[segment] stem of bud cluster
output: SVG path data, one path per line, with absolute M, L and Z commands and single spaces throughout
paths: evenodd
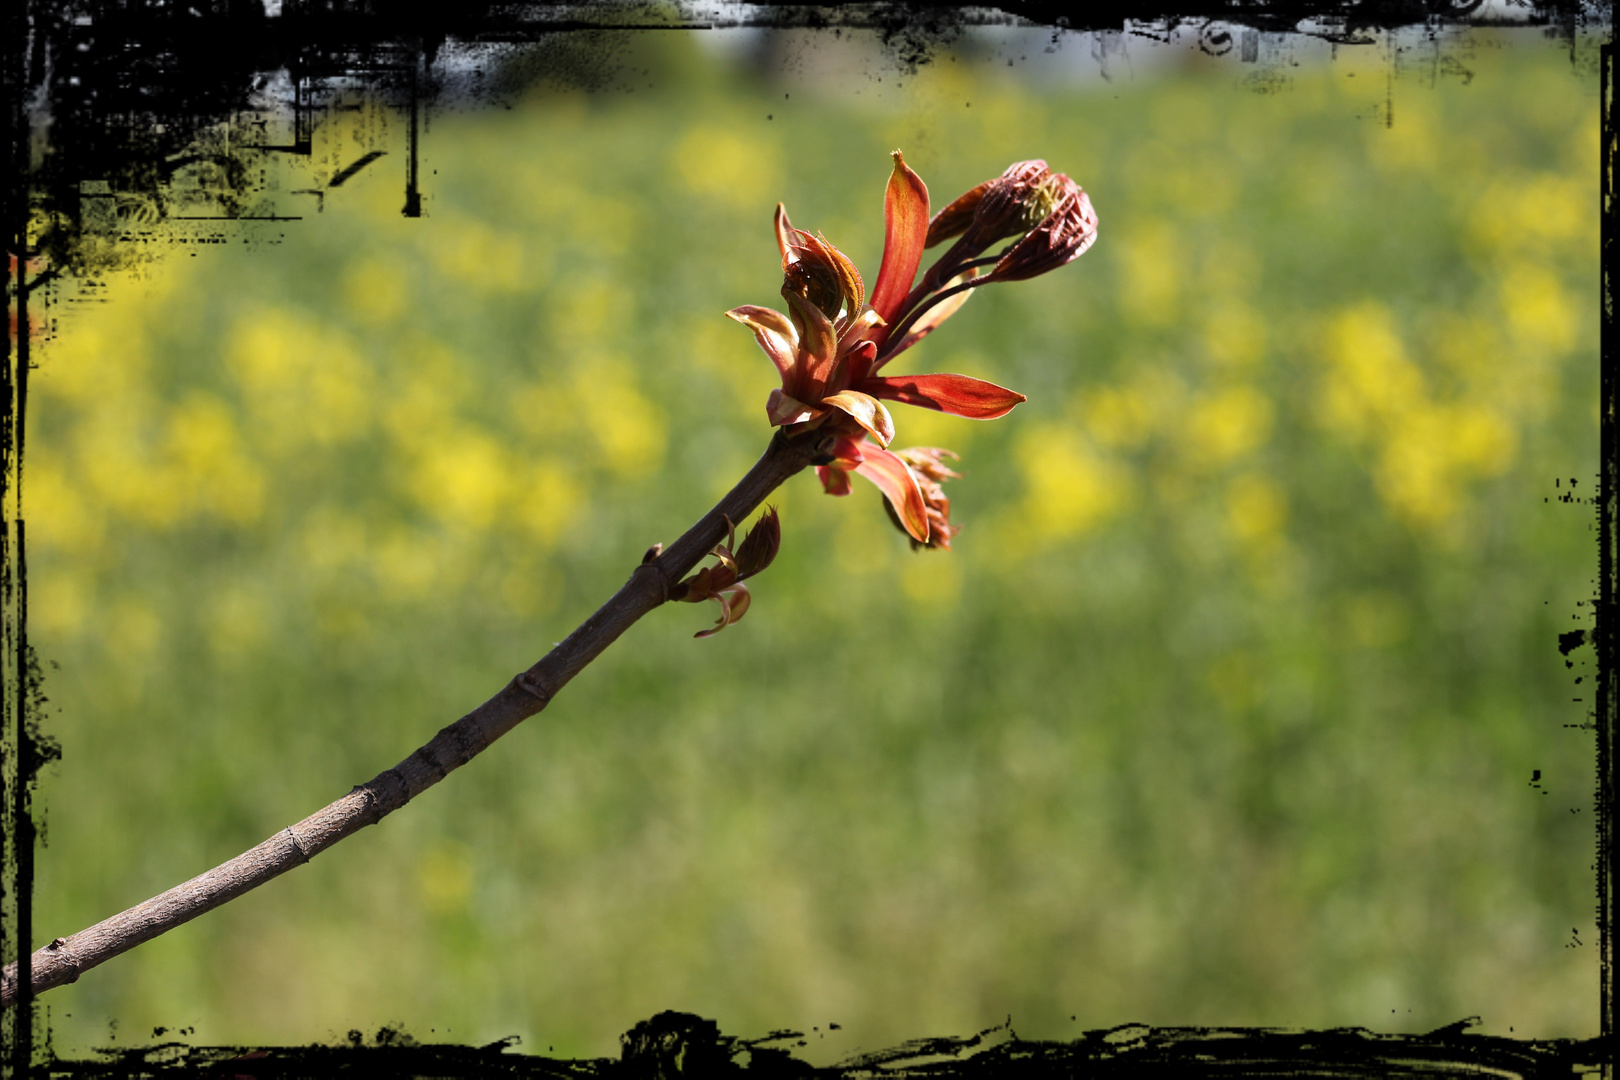
M 892 353 L 889 345 L 897 345 L 909 330 L 927 310 L 949 297 L 977 287 L 988 282 L 989 276 L 981 276 L 940 291 L 930 296 L 903 319 L 888 336 L 885 349 L 875 360 L 873 370 L 882 365 Z
M 953 268 L 952 277 L 965 270 L 998 263 L 1010 253 L 1022 239 L 1014 242 L 995 255 L 982 257 L 962 264 Z
M 962 241 L 958 240 L 927 271 L 915 290 L 907 298 L 908 306 L 939 287 L 944 282 L 954 277 L 967 267 L 958 254 L 958 250 L 962 245 Z
M 917 286 L 907 297 L 901 310 L 908 311 L 941 284 L 967 270 L 998 263 L 1027 236 L 1027 232 L 1020 235 L 995 255 L 967 260 L 949 261 L 961 245 L 960 240 L 929 268 Z M 934 303 L 961 288 L 957 287 L 935 295 L 929 302 L 908 315 L 899 325 L 908 329 L 915 321 L 915 317 Z M 889 335 L 889 340 L 898 340 L 904 333 L 898 329 Z M 968 284 L 975 285 L 985 283 L 979 281 Z

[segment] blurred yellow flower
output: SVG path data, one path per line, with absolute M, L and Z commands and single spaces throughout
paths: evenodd
M 675 173 L 691 192 L 744 209 L 769 208 L 781 183 L 781 171 L 776 144 L 767 138 L 745 136 L 727 128 L 704 125 L 689 131 L 674 148 L 672 162 Z
M 1443 145 L 1434 129 L 1433 105 L 1424 97 L 1408 95 L 1402 99 L 1398 121 L 1393 124 L 1368 125 L 1365 130 L 1365 145 L 1371 162 L 1385 174 L 1409 172 L 1428 173 L 1433 171 L 1439 162 L 1439 147 Z
M 409 475 L 409 489 L 417 503 L 448 525 L 479 531 L 489 528 L 501 514 L 508 501 L 516 496 L 511 486 L 512 468 L 501 443 L 489 434 L 470 426 L 461 426 L 438 435 L 432 443 L 418 447 L 415 464 Z
M 429 265 L 442 270 L 453 278 L 478 290 L 533 290 L 544 283 L 538 274 L 531 271 L 522 239 L 509 231 L 498 232 L 485 222 L 463 214 L 455 214 L 451 228 L 424 235 L 438 237 L 438 242 L 424 253 Z M 536 260 L 534 266 L 537 271 L 544 263 Z M 575 229 L 584 228 L 584 223 L 575 223 Z
M 1358 439 L 1372 435 L 1380 426 L 1422 403 L 1425 391 L 1422 373 L 1407 357 L 1404 344 L 1395 329 L 1392 314 L 1379 302 L 1370 300 L 1340 311 L 1329 323 L 1325 353 L 1329 368 L 1326 385 L 1319 399 L 1319 418 L 1331 429 Z
M 223 399 L 203 391 L 192 391 L 170 414 L 167 437 L 168 458 L 171 464 L 170 475 L 161 481 L 185 489 L 192 512 L 241 525 L 257 520 L 266 500 L 266 478 L 257 463 L 246 453 L 232 411 Z
M 1492 320 L 1450 310 L 1429 313 L 1425 349 L 1439 364 L 1438 377 L 1452 379 L 1471 392 L 1490 393 L 1492 385 L 1502 373 L 1506 360 L 1507 344 L 1499 326 Z
M 1124 506 L 1128 495 L 1128 482 L 1124 470 L 1093 453 L 1078 434 L 1066 426 L 1050 423 L 1026 427 L 1019 435 L 1015 452 L 1025 484 L 1025 495 L 1020 508 L 1018 533 L 1025 532 L 1035 541 L 1052 541 L 1082 535 L 1096 528 Z
M 44 545 L 47 549 L 87 560 L 100 549 L 106 530 L 106 514 L 96 501 L 85 498 L 80 485 L 71 482 L 67 473 L 50 457 L 36 451 L 29 455 L 23 491 L 30 541 Z
M 399 451 L 408 456 L 414 454 L 418 448 L 438 440 L 456 424 L 456 408 L 470 394 L 469 365 L 453 350 L 439 341 L 423 337 L 408 341 L 398 352 L 398 366 L 386 384 L 391 393 L 383 408 L 383 421 Z
M 516 481 L 513 494 L 515 515 L 531 536 L 547 548 L 553 545 L 561 534 L 574 524 L 585 505 L 584 493 L 561 462 L 549 459 L 540 459 L 521 470 Z
M 252 422 L 251 433 L 254 440 L 279 455 L 363 436 L 370 424 L 375 390 L 373 374 L 349 336 L 292 308 L 255 309 L 238 318 L 230 330 L 225 348 L 226 366 L 238 381 Z
M 1574 175 L 1541 173 L 1529 176 L 1502 176 L 1492 182 L 1475 202 L 1469 218 L 1469 231 L 1474 242 L 1488 254 L 1503 260 L 1517 261 L 1525 257 L 1526 251 L 1552 248 L 1578 255 L 1577 245 L 1590 243 L 1595 250 L 1597 234 L 1597 207 L 1584 178 Z
M 50 636 L 69 637 L 86 628 L 99 627 L 99 620 L 91 619 L 94 589 L 88 575 L 70 568 L 60 567 L 47 574 L 31 579 L 28 613 L 29 629 L 46 635 L 46 649 L 50 647 Z M 31 529 L 30 540 L 35 535 Z
M 1179 249 L 1175 232 L 1166 224 L 1155 221 L 1143 223 L 1136 229 L 1122 228 L 1117 245 L 1123 265 L 1124 282 L 1122 299 L 1126 313 L 1139 322 L 1150 324 L 1169 323 L 1178 317 L 1176 306 L 1181 290 L 1180 266 L 1184 255 Z
M 1499 291 L 1509 328 L 1524 348 L 1537 352 L 1562 352 L 1573 346 L 1576 330 L 1574 307 L 1557 276 L 1543 267 L 1532 265 L 1516 265 L 1503 275 Z
M 1480 404 L 1461 404 L 1437 409 L 1436 416 L 1445 429 L 1451 459 L 1477 476 L 1491 476 L 1501 474 L 1512 463 L 1517 447 L 1517 431 L 1499 412 Z
M 1141 446 L 1153 435 L 1165 429 L 1169 421 L 1178 415 L 1187 391 L 1185 385 L 1178 377 L 1162 366 L 1144 362 L 1127 364 L 1132 371 L 1131 379 L 1124 384 L 1081 389 L 1071 410 L 1088 435 L 1101 446 L 1120 449 L 1131 449 Z
M 1463 481 L 1471 475 L 1489 475 L 1501 471 L 1511 461 L 1514 445 L 1513 430 L 1484 409 L 1451 409 L 1439 407 L 1408 415 L 1402 425 L 1388 433 L 1376 471 L 1378 489 L 1389 504 L 1410 521 L 1422 524 L 1443 524 L 1457 512 L 1464 492 Z
M 179 520 L 184 511 L 184 492 L 163 473 L 151 445 L 150 433 L 160 428 L 156 403 L 143 393 L 131 393 L 119 400 L 97 399 L 87 405 L 72 433 L 76 460 L 76 475 L 94 495 L 97 503 L 125 521 L 153 528 L 167 528 Z
M 571 395 L 573 406 L 581 412 L 609 470 L 623 479 L 655 472 L 662 463 L 667 422 L 657 405 L 637 389 L 630 365 L 619 358 L 598 356 L 576 370 Z
M 371 564 L 377 578 L 387 592 L 409 600 L 414 600 L 437 594 L 444 595 L 450 592 L 455 575 L 450 572 L 456 564 L 455 560 L 439 558 L 444 546 L 438 538 L 400 526 L 387 530 L 372 546 L 370 554 Z
M 1476 398 L 1436 400 L 1420 367 L 1409 358 L 1390 311 L 1370 300 L 1340 312 L 1329 325 L 1324 352 L 1328 365 L 1321 396 L 1320 418 L 1327 427 L 1376 450 L 1375 482 L 1386 503 L 1410 523 L 1431 527 L 1448 525 L 1461 508 L 1467 479 L 1498 474 L 1512 463 L 1517 443 L 1516 429 L 1498 406 Z M 1492 373 L 1492 358 L 1484 357 L 1469 365 L 1475 391 L 1495 389 L 1483 376 Z M 1516 299 L 1532 305 L 1546 301 L 1545 280 L 1529 280 Z
M 122 396 L 144 386 L 151 364 L 148 333 L 141 313 L 148 307 L 127 301 L 100 306 L 92 313 L 78 313 L 60 335 L 40 342 L 40 370 L 31 380 L 31 387 L 46 396 L 70 402 L 88 402 L 93 398 Z
M 366 520 L 346 508 L 328 504 L 314 508 L 303 523 L 301 540 L 303 561 L 308 568 L 320 572 L 339 571 L 366 560 L 370 548 Z
M 1248 454 L 1267 441 L 1273 420 L 1274 407 L 1270 399 L 1252 385 L 1237 385 L 1193 402 L 1185 419 L 1185 440 L 1180 447 L 1191 466 L 1202 468 L 1223 465 Z
M 1286 520 L 1287 508 L 1286 496 L 1280 486 L 1265 476 L 1254 472 L 1235 478 L 1226 491 L 1226 525 L 1230 534 L 1241 541 L 1260 546 L 1279 535 Z

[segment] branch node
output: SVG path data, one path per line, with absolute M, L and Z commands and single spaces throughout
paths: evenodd
M 59 958 L 68 968 L 71 973 L 65 982 L 69 983 L 76 982 L 81 972 L 81 968 L 78 960 L 71 951 L 63 951 L 67 943 L 67 939 L 62 937 L 56 937 L 45 948 L 54 953 L 59 953 Z
M 368 824 L 376 825 L 384 815 L 378 795 L 371 783 L 355 785 L 350 794 L 361 793 L 365 796 L 368 807 L 370 811 Z
M 482 750 L 484 746 L 475 745 L 471 732 L 459 724 L 451 724 L 445 730 L 455 739 L 456 745 L 457 760 L 453 768 L 459 767 L 468 763 Z
M 369 820 L 365 821 L 364 825 L 376 825 L 392 810 L 404 805 L 410 801 L 411 795 L 409 784 L 400 770 L 400 766 L 396 766 L 382 773 L 366 784 L 358 785 L 350 792 L 364 792 L 370 811 Z M 387 807 L 378 786 L 385 778 L 391 778 L 401 788 L 401 796 L 394 807 Z
M 544 687 L 536 676 L 529 671 L 525 671 L 516 676 L 514 683 L 522 690 L 537 699 L 543 707 L 548 704 L 552 697 L 551 692 Z
M 284 831 L 294 848 L 298 852 L 301 862 L 305 864 L 311 861 L 312 856 L 309 852 L 292 827 L 288 825 Z
M 659 604 L 666 602 L 670 599 L 671 583 L 664 571 L 657 563 L 655 554 L 654 561 L 644 561 L 636 567 L 635 573 L 639 573 L 644 570 L 651 570 L 658 583 L 660 590 Z M 649 549 L 650 555 L 654 549 Z M 656 548 L 662 545 L 655 545 Z
M 432 743 L 420 747 L 412 756 L 422 761 L 438 773 L 438 777 L 441 782 L 448 775 L 448 771 L 435 753 L 432 752 Z
M 411 791 L 409 782 L 405 776 L 400 770 L 400 766 L 396 765 L 388 770 L 384 775 L 388 775 L 394 778 L 402 792 L 401 805 L 409 801 L 411 797 Z M 383 814 L 379 808 L 379 820 Z

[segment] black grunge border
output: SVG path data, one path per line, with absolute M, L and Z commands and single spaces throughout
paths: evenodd
M 898 63 L 914 66 L 973 24 L 997 23 L 1116 33 L 1193 29 L 1208 51 L 1252 53 L 1257 36 L 1306 35 L 1360 43 L 1400 28 L 1481 25 L 1480 0 L 1169 0 L 1158 7 L 1124 0 L 1073 7 L 1053 0 L 986 7 L 887 2 L 842 5 L 555 3 L 506 4 L 475 0 L 421 7 L 349 0 L 282 0 L 271 19 L 264 0 L 11 0 L 0 15 L 6 136 L 4 218 L 12 327 L 0 390 L 8 406 L 0 425 L 0 820 L 0 963 L 20 961 L 24 988 L 35 931 L 31 897 L 37 820 L 35 777 L 60 751 L 42 728 L 42 680 L 29 638 L 23 425 L 32 360 L 28 331 L 52 275 L 93 272 L 126 256 L 117 242 L 86 242 L 96 222 L 153 224 L 176 157 L 213 124 L 250 110 L 262 76 L 286 68 L 295 97 L 291 141 L 252 149 L 306 155 L 327 87 L 358 79 L 409 115 L 401 212 L 420 216 L 424 182 L 417 171 L 421 107 L 465 89 L 437 82 L 432 59 L 447 42 L 493 50 L 547 42 L 544 62 L 571 68 L 581 79 L 613 32 L 747 26 L 875 30 Z M 960 1075 L 964 1076 L 1131 1075 L 1565 1075 L 1615 1063 L 1614 872 L 1615 731 L 1620 702 L 1615 657 L 1620 575 L 1616 512 L 1620 488 L 1620 429 L 1614 349 L 1614 66 L 1612 9 L 1593 0 L 1509 0 L 1522 24 L 1568 37 L 1601 35 L 1601 466 L 1598 497 L 1599 572 L 1593 624 L 1562 644 L 1593 644 L 1599 665 L 1596 726 L 1601 1035 L 1582 1041 L 1470 1036 L 1466 1020 L 1422 1036 L 1379 1035 L 1359 1028 L 1318 1032 L 1126 1026 L 1064 1042 L 1027 1041 L 999 1028 L 960 1038 L 921 1039 L 821 1070 L 794 1058 L 797 1031 L 748 1040 L 722 1034 L 713 1021 L 672 1011 L 647 1019 L 625 1034 L 621 1058 L 569 1061 L 511 1053 L 505 1042 L 483 1047 L 420 1045 L 402 1032 L 352 1033 L 352 1046 L 245 1049 L 162 1043 L 82 1062 L 52 1059 L 31 997 L 0 1017 L 0 1071 L 9 1076 L 315 1076 L 344 1073 L 453 1077 Z M 270 218 L 253 202 L 253 172 L 238 150 L 206 146 L 228 180 L 221 204 L 236 229 Z M 373 152 L 330 180 L 333 187 L 381 155 Z M 149 119 L 138 131 L 119 126 L 131 114 Z M 118 192 L 83 181 L 118 177 Z

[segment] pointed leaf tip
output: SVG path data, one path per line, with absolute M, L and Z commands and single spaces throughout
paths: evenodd
M 792 227 L 783 203 L 778 203 L 776 209 L 774 217 L 774 227 L 783 263 L 784 271 L 789 261 L 788 256 Z
M 885 195 L 885 245 L 877 281 L 870 296 L 871 307 L 887 322 L 893 322 L 911 289 L 923 251 L 929 224 L 928 190 L 919 176 L 905 165 L 901 151 L 897 150 L 892 153 L 894 165 Z

